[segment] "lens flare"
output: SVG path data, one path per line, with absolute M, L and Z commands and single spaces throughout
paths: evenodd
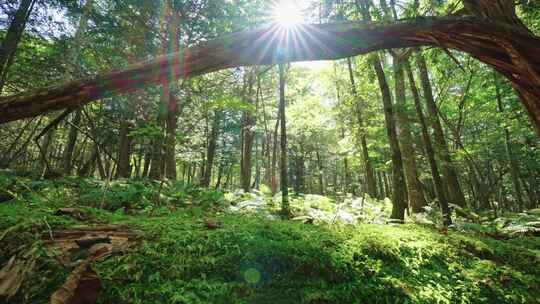
M 300 9 L 295 1 L 290 1 L 282 0 L 275 4 L 273 10 L 272 16 L 274 21 L 278 23 L 281 27 L 289 28 L 293 27 L 303 22 L 303 17 Z
M 244 273 L 244 278 L 247 283 L 252 284 L 258 284 L 261 279 L 261 274 L 257 269 L 253 268 L 248 268 Z

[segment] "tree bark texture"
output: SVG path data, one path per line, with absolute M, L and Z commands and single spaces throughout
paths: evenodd
M 406 66 L 406 70 L 412 95 L 413 97 L 416 112 L 421 126 L 423 143 L 425 148 L 428 161 L 431 171 L 435 189 L 435 193 L 443 216 L 443 223 L 447 226 L 452 224 L 450 211 L 446 197 L 444 185 L 441 178 L 436 160 L 435 153 L 423 111 L 418 90 L 410 64 L 407 61 Z
M 401 152 L 398 139 L 397 132 L 394 109 L 390 89 L 378 54 L 374 54 L 372 61 L 373 67 L 377 75 L 378 81 L 382 95 L 383 108 L 384 112 L 387 135 L 390 145 L 392 165 L 392 183 L 393 187 L 392 196 L 392 200 L 393 206 L 391 215 L 391 219 L 400 221 L 404 221 L 404 213 L 407 205 L 406 202 L 406 183 L 403 168 L 403 164 Z
M 447 190 L 446 197 L 449 201 L 451 203 L 461 206 L 465 206 L 465 199 L 461 188 L 459 182 L 455 168 L 453 164 L 445 137 L 439 117 L 438 109 L 433 96 L 433 92 L 428 73 L 427 65 L 423 56 L 419 52 L 417 59 L 421 83 L 423 90 L 430 124 L 434 132 L 434 136 L 436 152 L 442 165 L 442 171 Z
M 395 84 L 395 114 L 398 126 L 401 151 L 407 185 L 409 204 L 413 213 L 421 212 L 426 204 L 421 185 L 419 179 L 415 151 L 413 144 L 413 139 L 411 133 L 410 120 L 406 112 L 405 79 L 404 66 L 406 58 L 401 54 L 395 54 L 393 57 L 394 78 Z

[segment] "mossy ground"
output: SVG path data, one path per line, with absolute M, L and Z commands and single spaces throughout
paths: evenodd
M 510 240 L 499 240 L 470 233 L 461 233 L 450 230 L 447 235 L 432 227 L 411 224 L 403 225 L 312 225 L 280 220 L 271 221 L 256 217 L 226 214 L 218 205 L 202 205 L 193 203 L 171 208 L 162 207 L 146 212 L 109 211 L 94 207 L 82 206 L 92 216 L 94 222 L 126 224 L 142 232 L 142 238 L 133 251 L 121 256 L 110 258 L 94 265 L 101 279 L 104 289 L 100 297 L 100 303 L 537 303 L 540 298 L 540 239 L 536 237 L 523 237 Z M 36 268 L 21 290 L 9 303 L 46 303 L 53 291 L 61 285 L 69 271 L 60 266 L 40 244 L 39 235 L 46 230 L 74 225 L 78 222 L 65 216 L 53 216 L 53 211 L 57 204 L 80 206 L 78 201 L 32 200 L 20 198 L 0 204 L 0 231 L 12 228 L 2 240 L 0 262 L 4 263 L 14 251 L 34 247 L 39 256 Z M 208 218 L 220 224 L 217 229 L 209 229 L 205 223 Z M 48 191 L 42 190 L 38 196 L 47 196 Z M 74 197 L 81 194 L 69 191 Z M 53 191 L 68 191 L 59 188 Z

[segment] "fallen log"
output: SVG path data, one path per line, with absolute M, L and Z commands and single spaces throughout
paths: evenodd
M 31 117 L 56 110 L 77 108 L 87 103 L 118 94 L 133 92 L 150 85 L 160 84 L 171 77 L 175 79 L 190 77 L 228 68 L 253 65 L 268 65 L 286 61 L 329 60 L 349 57 L 384 49 L 425 46 L 431 46 L 462 51 L 491 66 L 511 82 L 536 127 L 540 130 L 540 56 L 540 39 L 523 26 L 513 11 L 514 2 L 506 1 L 465 0 L 466 5 L 473 16 L 461 16 L 418 18 L 389 24 L 368 24 L 360 22 L 318 25 L 302 25 L 289 29 L 273 25 L 235 33 L 185 49 L 184 51 L 170 54 L 120 70 L 89 78 L 77 80 L 64 85 L 54 86 L 0 99 L 0 123 Z

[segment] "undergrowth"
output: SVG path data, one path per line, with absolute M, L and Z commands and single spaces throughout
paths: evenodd
M 103 285 L 100 303 L 537 303 L 540 296 L 540 241 L 538 237 L 520 237 L 507 240 L 500 240 L 481 233 L 451 230 L 446 234 L 429 225 L 313 225 L 281 220 L 266 220 L 259 217 L 225 213 L 223 194 L 180 183 L 141 181 L 137 182 L 121 181 L 106 183 L 94 180 L 67 179 L 51 182 L 20 179 L 10 183 L 11 200 L 0 203 L 0 228 L 2 232 L 0 261 L 3 265 L 13 253 L 35 249 L 37 258 L 36 267 L 15 298 L 5 303 L 47 303 L 53 291 L 61 285 L 70 270 L 62 268 L 42 246 L 40 236 L 47 231 L 82 223 L 66 216 L 54 216 L 55 208 L 70 206 L 84 209 L 90 216 L 89 223 L 125 224 L 142 232 L 142 238 L 132 251 L 124 255 L 110 258 L 94 265 Z M 205 223 L 210 220 L 216 223 L 216 227 L 210 227 Z

